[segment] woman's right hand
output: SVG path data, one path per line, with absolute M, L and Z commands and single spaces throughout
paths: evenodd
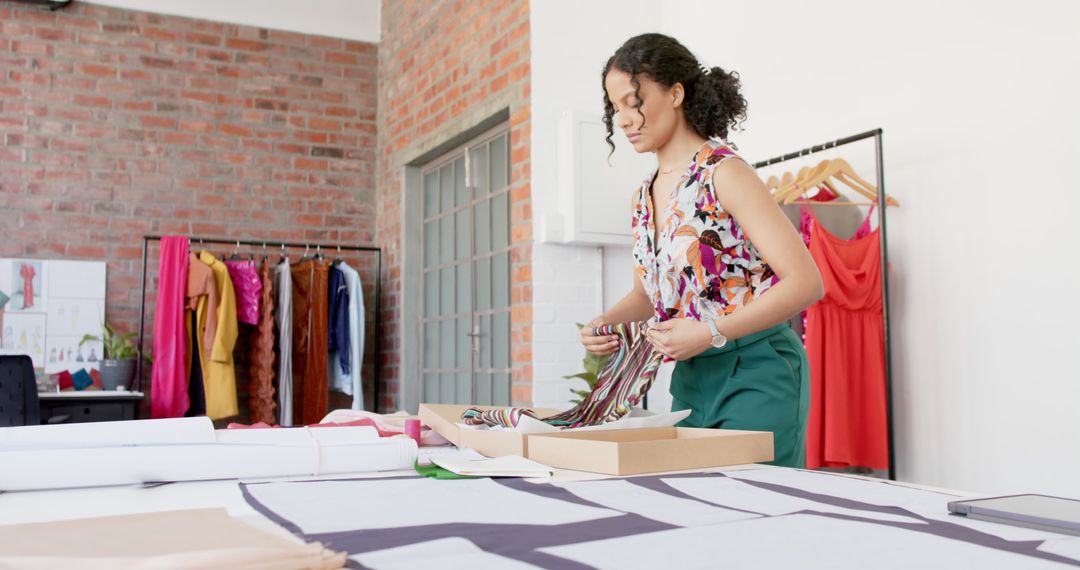
M 615 352 L 618 347 L 618 339 L 617 335 L 605 335 L 597 336 L 593 334 L 595 327 L 606 325 L 601 316 L 593 319 L 586 324 L 580 331 L 581 341 L 586 350 L 593 354 L 600 355 L 606 355 Z

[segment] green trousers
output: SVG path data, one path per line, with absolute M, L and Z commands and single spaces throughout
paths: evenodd
M 784 323 L 754 334 L 730 342 L 721 349 L 711 348 L 697 356 L 677 363 L 671 381 L 672 411 L 691 409 L 691 414 L 677 425 L 688 427 L 735 429 L 774 432 L 774 465 L 803 467 L 805 456 L 805 437 L 810 391 L 809 367 L 804 346 L 788 324 Z

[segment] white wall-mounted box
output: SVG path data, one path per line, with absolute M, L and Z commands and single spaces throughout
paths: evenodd
M 543 219 L 542 241 L 581 245 L 628 245 L 632 243 L 630 222 L 632 196 L 656 167 L 653 153 L 638 154 L 616 126 L 614 134 L 615 152 L 609 157 L 610 149 L 605 140 L 606 131 L 600 113 L 569 109 L 560 118 L 558 132 L 558 180 L 557 207 Z

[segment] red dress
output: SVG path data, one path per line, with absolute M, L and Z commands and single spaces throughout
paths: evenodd
M 811 400 L 807 430 L 806 468 L 858 466 L 884 470 L 888 468 L 888 453 L 880 234 L 877 229 L 860 238 L 845 240 L 830 233 L 815 217 L 809 248 L 822 276 L 826 296 L 807 310 L 806 344 L 811 373 Z
M 20 270 L 20 275 L 23 279 L 23 304 L 22 309 L 28 309 L 34 307 L 34 291 L 33 280 L 36 275 L 36 271 L 32 265 L 26 264 L 22 264 Z

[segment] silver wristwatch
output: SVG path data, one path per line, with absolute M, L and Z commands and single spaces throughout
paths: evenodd
M 712 335 L 712 338 L 710 343 L 713 348 L 722 348 L 727 344 L 728 340 L 724 335 L 719 332 L 715 323 L 715 320 L 710 319 L 706 321 Z

